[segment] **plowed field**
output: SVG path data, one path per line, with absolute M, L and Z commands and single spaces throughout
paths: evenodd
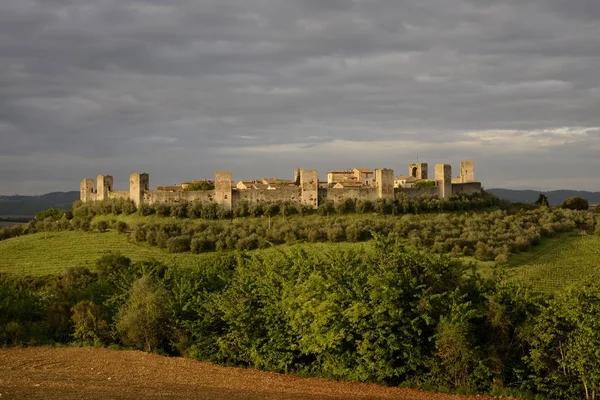
M 329 381 L 324 379 L 300 378 L 293 376 L 244 369 L 223 367 L 182 358 L 171 358 L 135 351 L 116 351 L 94 348 L 38 348 L 0 348 L 0 399 L 153 399 L 306 399 L 350 399 L 447 400 L 486 399 L 486 396 L 460 396 L 406 389 L 381 387 L 377 385 Z

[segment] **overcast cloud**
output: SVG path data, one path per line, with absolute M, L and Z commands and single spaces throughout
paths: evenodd
M 291 177 L 294 166 L 319 169 L 322 178 L 328 169 L 354 167 L 393 168 L 397 175 L 406 174 L 409 162 L 451 163 L 457 176 L 459 160 L 474 159 L 476 176 L 487 187 L 600 190 L 600 1 L 594 0 L 184 0 L 1 0 L 0 5 L 0 194 L 37 194 L 59 190 L 78 190 L 81 178 L 112 173 L 118 189 L 126 189 L 130 172 L 149 172 L 151 187 L 193 179 L 212 177 L 216 169 L 231 169 L 235 180 L 267 176 Z

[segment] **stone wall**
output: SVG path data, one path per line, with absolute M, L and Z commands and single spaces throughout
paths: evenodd
M 395 191 L 396 198 L 400 197 L 404 197 L 406 199 L 416 199 L 422 197 L 427 197 L 438 196 L 439 192 L 439 188 L 436 186 L 431 187 L 420 187 L 396 188 Z
M 108 198 L 113 199 L 123 199 L 128 200 L 130 197 L 130 192 L 128 191 L 118 191 L 114 192 L 109 192 L 109 194 Z
M 348 198 L 356 199 L 357 201 L 362 200 L 376 201 L 379 197 L 377 188 L 369 187 L 358 187 L 356 188 L 341 188 L 337 189 L 331 188 L 325 188 L 319 189 L 319 201 L 320 203 L 327 200 L 337 203 L 341 202 Z
M 160 203 L 192 202 L 198 201 L 206 204 L 214 202 L 215 196 L 215 190 L 205 190 L 203 191 L 179 191 L 175 192 L 165 191 L 148 191 L 144 192 L 143 197 L 144 202 L 149 204 Z
M 241 200 L 244 200 L 251 204 L 263 202 L 271 202 L 284 201 L 297 203 L 301 203 L 301 191 L 300 187 L 294 185 L 292 186 L 284 186 L 274 189 L 259 189 L 237 190 L 233 191 L 234 203 Z
M 482 186 L 481 182 L 470 182 L 466 183 L 452 183 L 452 194 L 473 194 L 482 192 Z

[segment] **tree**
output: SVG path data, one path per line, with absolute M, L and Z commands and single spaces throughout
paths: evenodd
M 538 198 L 535 203 L 540 205 L 543 207 L 549 207 L 550 205 L 548 199 L 546 195 L 542 193 L 540 193 Z
M 166 291 L 155 284 L 151 276 L 145 275 L 135 281 L 132 287 L 130 299 L 118 312 L 116 328 L 124 343 L 149 352 L 156 350 L 168 340 L 170 328 L 170 314 L 168 298 Z
M 194 182 L 187 186 L 184 190 L 185 191 L 197 191 L 210 190 L 214 190 L 216 186 L 212 183 L 207 181 L 200 181 L 198 182 Z
M 571 197 L 566 199 L 563 203 L 562 208 L 566 209 L 577 210 L 586 210 L 590 207 L 588 201 L 580 197 Z
M 64 211 L 56 208 L 48 208 L 47 210 L 41 211 L 37 213 L 35 219 L 39 221 L 44 221 L 45 219 L 50 217 L 52 221 L 57 221 L 62 218 L 63 214 L 64 216 Z

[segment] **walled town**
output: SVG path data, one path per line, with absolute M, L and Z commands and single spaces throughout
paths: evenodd
M 191 202 L 216 203 L 227 209 L 232 209 L 238 201 L 245 200 L 250 204 L 283 201 L 301 204 L 311 208 L 317 208 L 321 202 L 328 200 L 337 203 L 348 198 L 359 200 L 393 199 L 402 196 L 409 199 L 436 196 L 443 199 L 456 194 L 472 194 L 481 192 L 482 186 L 480 182 L 475 181 L 473 161 L 461 161 L 460 166 L 460 176 L 453 178 L 450 164 L 435 164 L 434 177 L 429 179 L 428 163 L 410 163 L 408 175 L 395 177 L 393 169 L 377 169 L 355 168 L 348 170 L 332 170 L 327 173 L 327 181 L 319 181 L 318 170 L 295 168 L 293 180 L 273 178 L 265 178 L 254 180 L 242 180 L 234 184 L 230 171 L 216 171 L 214 181 L 204 181 L 210 189 L 204 190 L 188 190 L 200 181 L 185 182 L 171 186 L 159 186 L 154 190 L 150 190 L 148 173 L 134 173 L 130 175 L 129 191 L 115 191 L 113 185 L 113 177 L 109 175 L 98 175 L 95 183 L 93 178 L 85 178 L 80 185 L 80 198 L 81 202 L 110 199 L 130 199 L 137 205 L 144 203 L 150 204 L 157 203 Z

